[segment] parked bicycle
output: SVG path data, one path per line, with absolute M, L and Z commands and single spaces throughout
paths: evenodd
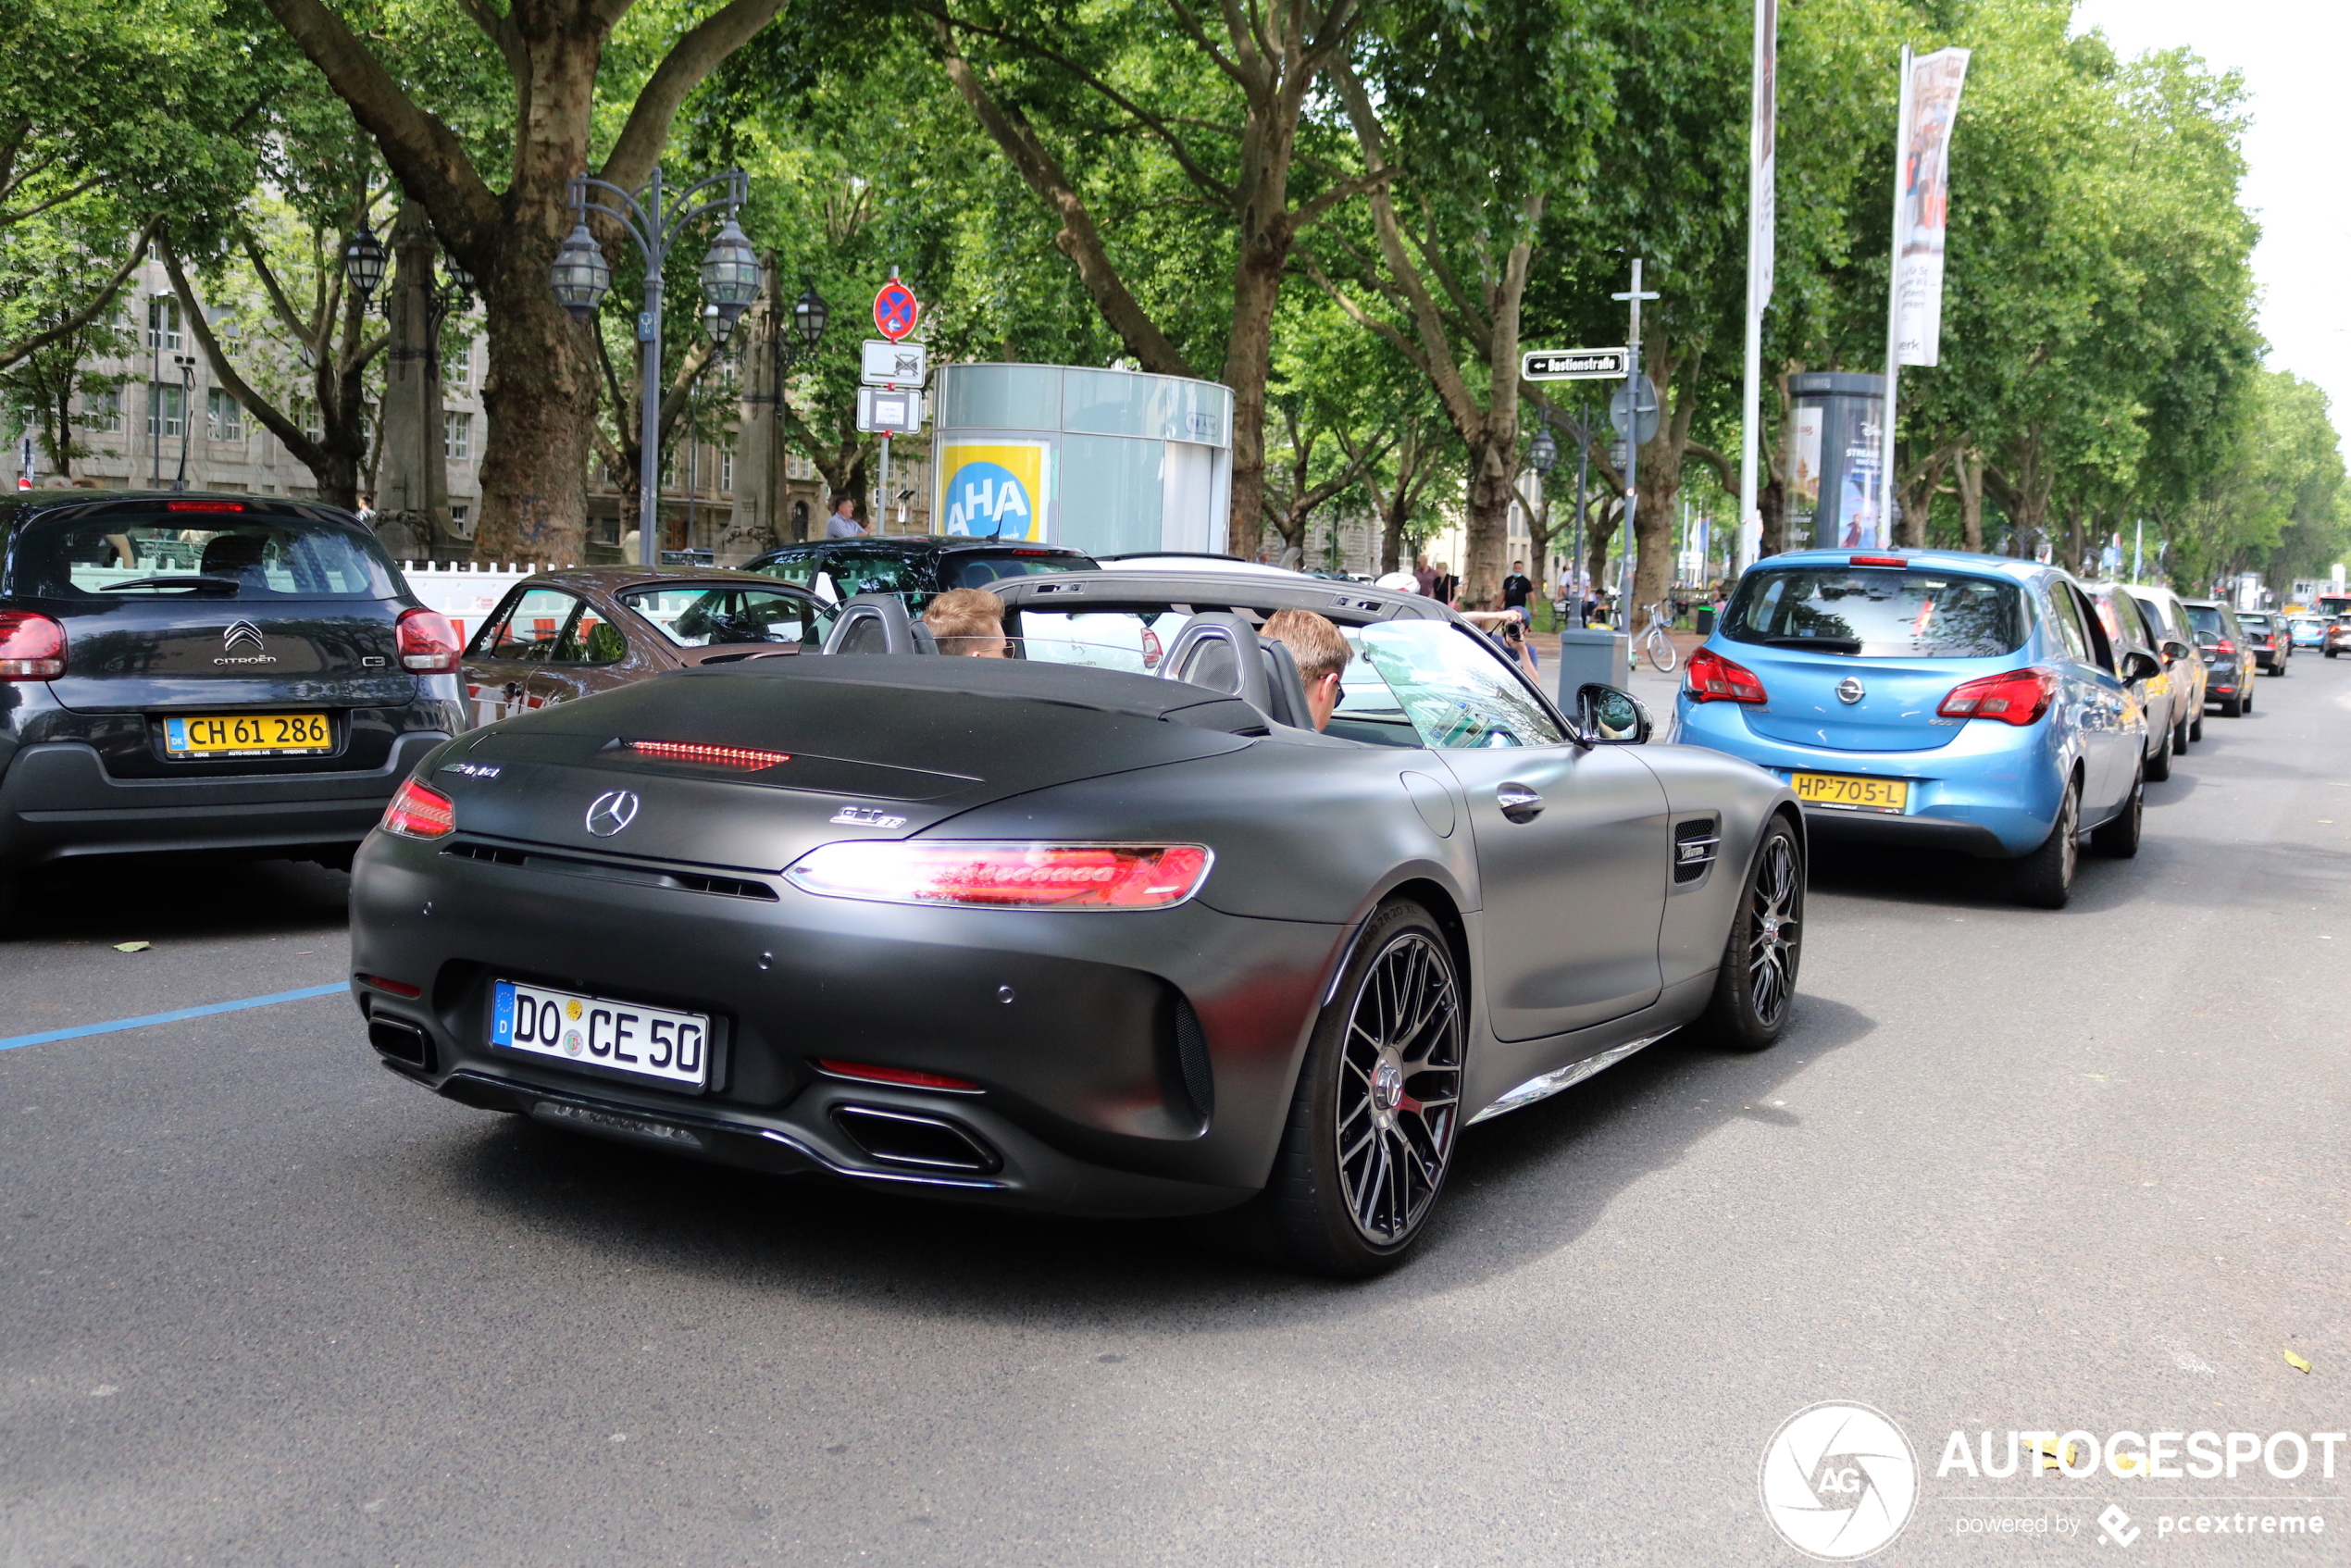
M 1653 667 L 1662 673 L 1672 673 L 1678 666 L 1678 653 L 1670 636 L 1670 613 L 1667 602 L 1661 601 L 1647 607 L 1647 627 L 1636 642 L 1636 652 L 1648 659 Z

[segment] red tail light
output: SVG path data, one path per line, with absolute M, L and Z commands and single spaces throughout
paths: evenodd
M 625 742 L 627 751 L 656 759 L 748 769 L 762 769 L 790 761 L 790 754 L 771 751 L 717 744 L 636 740 Z
M 1726 701 L 1735 703 L 1762 704 L 1768 700 L 1764 685 L 1752 671 L 1703 647 L 1692 654 L 1686 668 L 1686 690 L 1693 702 Z
M 422 989 L 417 986 L 362 972 L 357 974 L 357 978 L 368 986 L 405 999 L 417 999 L 422 996 Z
M 454 831 L 454 804 L 448 798 L 411 779 L 405 780 L 389 802 L 380 826 L 391 833 L 421 840 L 438 839 Z
M 2236 643 L 2233 640 L 2222 638 L 2212 645 L 2212 651 L 2218 656 L 2234 656 L 2238 651 Z
M 0 611 L 0 680 L 47 679 L 64 675 L 66 668 L 67 640 L 62 625 L 49 616 L 29 612 Z
M 1898 556 L 1856 555 L 1849 558 L 1848 565 L 1858 566 L 1905 567 L 1909 563 L 1903 558 Z
M 167 503 L 166 509 L 172 512 L 214 513 L 243 513 L 246 509 L 243 503 L 232 501 L 211 501 L 178 500 Z
M 952 1076 L 908 1069 L 828 1059 L 816 1059 L 814 1064 L 822 1071 L 832 1076 L 889 1085 L 962 1091 L 976 1090 L 980 1086 L 975 1082 Z
M 1179 904 L 1193 895 L 1210 869 L 1212 852 L 1202 845 L 1060 844 L 987 842 L 842 841 L 817 847 L 784 873 L 796 887 L 818 895 L 893 902 L 1035 909 L 1158 909 Z
M 1996 719 L 2018 727 L 2029 726 L 2043 717 L 2054 701 L 2058 684 L 2057 672 L 2045 666 L 2031 666 L 1968 681 L 1952 690 L 1937 709 L 1939 716 Z
M 403 666 L 413 672 L 445 672 L 458 669 L 462 648 L 455 630 L 447 618 L 436 611 L 418 607 L 403 613 L 397 624 L 399 651 Z

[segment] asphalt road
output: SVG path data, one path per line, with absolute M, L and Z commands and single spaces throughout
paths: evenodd
M 1881 1563 L 2036 1563 L 2067 1553 L 2200 1563 L 2351 1562 L 2351 1446 L 2293 1480 L 1941 1476 L 1949 1432 L 2024 1431 L 2339 1432 L 2351 1423 L 2351 1213 L 2343 1015 L 2351 979 L 2351 663 L 2303 658 L 2154 787 L 2136 861 L 2085 860 L 2075 907 L 2055 915 L 2009 907 L 1987 867 L 1930 856 L 1823 857 L 1816 870 L 1798 1027 L 1775 1051 L 1738 1059 L 1667 1042 L 1552 1101 L 1465 1134 L 1449 1201 L 1423 1255 L 1393 1277 L 1351 1288 L 1290 1278 L 1198 1247 L 1175 1227 L 1006 1218 L 694 1167 L 437 1101 L 377 1068 L 341 996 L 0 1052 L 0 1564 L 1276 1564 L 1796 1563 L 1758 1501 L 1758 1461 L 1784 1420 L 1816 1400 L 1864 1400 L 1905 1433 L 1922 1469 L 1916 1513 Z M 94 869 L 43 893 L 46 935 L 0 947 L 0 1037 L 341 980 L 341 878 L 311 867 Z M 2158 1533 L 2158 1517 L 2321 1516 L 2324 1536 Z M 2130 1549 L 2098 1544 L 2109 1502 L 2129 1513 Z

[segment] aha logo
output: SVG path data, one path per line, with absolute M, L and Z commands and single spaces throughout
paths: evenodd
M 969 463 L 958 469 L 949 482 L 946 530 L 949 534 L 1027 538 L 1034 516 L 1030 497 L 1019 479 L 1001 465 L 983 461 Z

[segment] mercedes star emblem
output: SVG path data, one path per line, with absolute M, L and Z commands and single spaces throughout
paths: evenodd
M 223 632 L 224 652 L 233 653 L 241 647 L 248 647 L 256 652 L 262 651 L 265 645 L 264 633 L 250 620 L 240 620 L 230 625 Z
M 628 827 L 640 810 L 640 799 L 634 792 L 623 790 L 609 791 L 598 797 L 591 805 L 586 815 L 586 827 L 591 833 L 602 837 L 613 837 Z
M 1840 701 L 1847 704 L 1858 703 L 1866 694 L 1864 686 L 1857 678 L 1848 676 L 1841 681 L 1835 689 L 1835 693 Z

